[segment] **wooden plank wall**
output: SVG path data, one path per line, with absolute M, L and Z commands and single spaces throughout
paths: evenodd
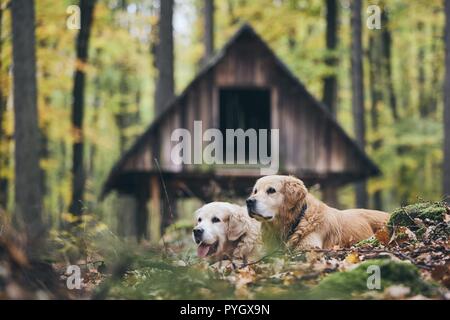
M 259 42 L 250 38 L 241 40 L 238 45 L 232 46 L 226 57 L 213 69 L 192 85 L 185 97 L 164 117 L 154 135 L 156 143 L 149 138 L 149 143 L 127 161 L 124 170 L 149 171 L 155 169 L 153 159 L 157 154 L 151 146 L 156 145 L 159 150 L 160 165 L 164 171 L 175 172 L 198 170 L 198 166 L 183 165 L 179 166 L 172 163 L 170 156 L 172 148 L 175 144 L 170 139 L 172 131 L 178 128 L 185 128 L 194 133 L 194 120 L 201 120 L 203 124 L 203 130 L 219 127 L 219 116 L 218 95 L 220 87 L 262 87 L 271 89 L 272 99 L 272 128 L 280 128 L 280 157 L 282 169 L 292 172 L 308 172 L 322 176 L 328 173 L 357 173 L 364 169 L 362 160 L 356 153 L 352 144 L 341 136 L 339 131 L 296 83 L 283 72 L 274 62 L 272 58 Z

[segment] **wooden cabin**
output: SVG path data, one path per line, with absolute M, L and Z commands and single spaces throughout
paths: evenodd
M 159 233 L 171 220 L 177 199 L 185 197 L 197 197 L 207 202 L 225 194 L 237 197 L 244 197 L 248 195 L 254 183 L 262 175 L 257 167 L 249 165 L 203 165 L 175 164 L 171 159 L 172 148 L 177 142 L 171 141 L 171 133 L 178 128 L 184 128 L 194 133 L 194 121 L 202 121 L 203 130 L 208 128 L 279 129 L 279 174 L 290 174 L 298 176 L 308 185 L 337 186 L 362 180 L 380 173 L 379 169 L 347 134 L 333 118 L 326 107 L 310 94 L 305 87 L 249 25 L 243 25 L 218 53 L 198 74 L 180 95 L 168 103 L 163 111 L 120 159 L 111 171 L 103 189 L 103 197 L 113 190 L 121 194 L 131 195 L 136 199 L 135 214 L 136 231 L 138 238 L 147 237 L 158 239 Z

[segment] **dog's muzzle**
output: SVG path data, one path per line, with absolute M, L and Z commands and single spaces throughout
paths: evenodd
M 256 199 L 252 198 L 248 198 L 246 201 L 247 209 L 250 216 L 253 217 L 254 213 L 255 215 Z
M 256 199 L 252 198 L 248 198 L 246 201 L 247 206 L 247 210 L 248 214 L 250 217 L 260 221 L 263 220 L 267 221 L 272 219 L 273 218 L 272 216 L 268 217 L 266 217 L 256 212 Z
M 202 240 L 203 235 L 204 231 L 202 228 L 197 228 L 193 229 L 193 231 L 194 239 L 197 244 L 201 242 Z

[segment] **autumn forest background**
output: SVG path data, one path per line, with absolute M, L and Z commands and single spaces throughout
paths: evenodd
M 0 214 L 4 221 L 15 221 L 15 215 L 24 215 L 27 222 L 41 219 L 54 241 L 68 241 L 74 246 L 80 242 L 70 242 L 62 232 L 82 214 L 95 221 L 96 232 L 108 229 L 114 234 L 120 226 L 118 217 L 128 208 L 115 193 L 99 201 L 103 185 L 113 165 L 147 127 L 161 109 L 161 100 L 181 92 L 213 53 L 219 50 L 243 23 L 249 23 L 314 95 L 328 106 L 346 132 L 358 141 L 382 171 L 382 176 L 368 180 L 366 206 L 390 211 L 401 206 L 422 201 L 441 201 L 450 193 L 450 162 L 450 141 L 443 139 L 450 129 L 450 102 L 444 103 L 446 67 L 450 66 L 445 40 L 446 13 L 444 0 L 381 0 L 377 1 L 323 0 L 129 0 L 34 1 L 34 16 L 28 7 L 32 0 L 0 0 Z M 355 52 L 352 48 L 352 3 L 359 3 L 362 20 L 361 39 L 363 110 L 353 109 L 352 62 Z M 18 181 L 16 164 L 18 148 L 25 149 L 19 158 L 29 160 L 37 157 L 38 168 L 20 167 L 28 172 L 35 170 L 34 181 L 22 176 Z M 26 52 L 35 48 L 36 98 L 33 102 L 33 84 L 27 92 L 30 63 L 26 55 L 13 53 L 14 45 Z M 338 202 L 341 208 L 354 207 L 357 202 L 354 185 L 339 189 Z M 372 13 L 366 10 L 371 4 L 381 7 L 381 29 L 369 29 L 365 23 Z M 68 28 L 72 13 L 70 5 L 79 5 L 81 12 L 81 30 Z M 35 25 L 35 39 L 14 43 L 14 33 L 20 34 Z M 160 72 L 173 53 L 173 69 L 165 83 L 161 84 Z M 196 204 L 185 203 L 179 220 L 188 223 Z M 173 49 L 160 35 L 173 27 Z M 23 73 L 16 76 L 24 85 L 14 90 L 14 68 Z M 362 120 L 365 126 L 364 137 L 356 135 Z M 17 197 L 17 182 L 28 197 Z M 158 84 L 162 92 L 165 97 L 157 96 Z M 29 200 L 42 201 L 42 207 Z M 35 112 L 29 110 L 30 104 L 36 106 Z M 39 218 L 33 217 L 30 212 L 38 212 Z M 22 109 L 15 107 L 14 103 L 22 103 Z M 448 114 L 444 122 L 444 108 Z

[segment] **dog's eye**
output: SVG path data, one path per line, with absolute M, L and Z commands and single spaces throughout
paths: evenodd
M 254 189 L 254 192 L 252 193 L 256 194 L 257 193 L 257 189 Z
M 220 219 L 216 217 L 213 217 L 212 219 L 212 223 L 216 223 L 220 222 Z
M 268 188 L 266 192 L 268 193 L 266 194 L 272 194 L 276 192 L 276 190 L 274 188 L 270 187 L 271 188 Z
M 202 220 L 201 218 L 198 218 L 198 219 L 199 224 Z

